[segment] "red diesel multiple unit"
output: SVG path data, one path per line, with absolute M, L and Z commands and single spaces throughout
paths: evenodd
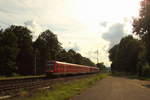
M 93 67 L 81 65 L 68 63 L 56 61 L 51 61 L 50 63 L 49 61 L 46 67 L 46 71 L 47 75 L 51 75 L 51 74 L 56 75 L 60 75 L 75 74 L 79 74 L 88 73 L 92 73 L 99 72 L 99 69 L 95 67 Z

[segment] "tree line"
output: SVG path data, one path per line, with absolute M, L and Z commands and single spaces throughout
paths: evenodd
M 101 63 L 97 63 L 96 65 L 100 70 L 100 72 L 107 72 L 111 70 L 109 68 L 111 67 L 106 67 L 103 62 L 99 62 Z
M 41 33 L 35 41 L 32 41 L 32 37 L 31 33 L 32 33 L 28 28 L 23 26 L 19 26 L 11 25 L 11 26 L 5 29 L 1 29 L 0 32 L 0 75 L 9 76 L 16 75 L 14 74 L 23 75 L 32 75 L 35 73 L 35 69 L 36 70 L 36 74 L 41 75 L 39 74 L 44 74 L 45 68 L 46 65 L 48 61 L 54 60 L 71 63 L 86 65 L 91 66 L 95 66 L 95 64 L 88 58 L 84 57 L 79 53 L 76 52 L 72 49 L 71 49 L 67 51 L 62 47 L 60 42 L 59 42 L 56 34 L 49 30 L 47 30 Z
M 141 5 L 140 14 L 138 18 L 134 19 L 133 26 L 133 34 L 136 34 L 141 39 L 137 39 L 133 38 L 134 37 L 130 35 L 122 38 L 119 44 L 116 45 L 112 47 L 109 51 L 109 59 L 112 61 L 111 68 L 113 72 L 115 71 L 128 73 L 140 75 L 138 76 L 145 76 L 150 77 L 150 12 L 149 14 L 150 8 L 150 1 L 146 0 L 143 0 L 141 3 Z

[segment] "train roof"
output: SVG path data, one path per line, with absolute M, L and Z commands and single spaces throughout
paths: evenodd
M 83 65 L 75 64 L 65 62 L 55 61 L 51 61 L 53 62 L 61 64 L 65 64 L 70 65 L 81 66 L 79 67 L 83 66 L 81 67 L 87 67 L 99 69 L 96 67 Z

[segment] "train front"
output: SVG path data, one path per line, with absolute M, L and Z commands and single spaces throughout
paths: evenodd
M 52 74 L 53 72 L 54 74 L 55 62 L 54 61 L 50 61 L 47 63 L 46 70 L 46 75 L 48 76 Z

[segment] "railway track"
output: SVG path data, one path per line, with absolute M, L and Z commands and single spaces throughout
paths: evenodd
M 82 75 L 74 76 L 70 76 L 58 78 L 48 78 L 44 77 L 36 78 L 18 79 L 10 80 L 0 80 L 0 99 L 4 99 L 12 97 L 17 96 L 19 95 L 20 91 L 26 90 L 27 91 L 40 89 L 51 88 L 53 84 L 54 85 L 56 83 L 63 82 L 67 82 L 75 79 L 84 78 L 90 75 L 90 74 L 86 75 Z

